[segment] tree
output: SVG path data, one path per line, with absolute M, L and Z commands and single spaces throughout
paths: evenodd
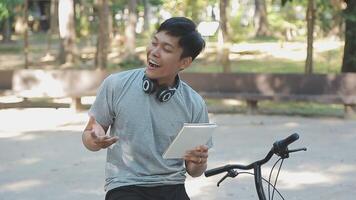
M 75 39 L 76 37 L 74 19 L 74 4 L 73 0 L 59 0 L 58 10 L 59 20 L 60 45 L 60 52 L 59 59 L 61 64 L 63 64 L 70 65 L 75 63 L 75 58 L 76 50 Z
M 49 26 L 49 30 L 47 34 L 47 50 L 46 55 L 41 59 L 45 61 L 53 60 L 55 59 L 53 55 L 51 55 L 52 37 L 57 31 L 58 33 L 58 0 L 51 0 L 50 5 L 50 13 L 49 11 L 50 17 Z
M 109 11 L 108 0 L 98 0 L 99 23 L 99 30 L 97 42 L 97 46 L 95 58 L 95 64 L 96 68 L 100 68 L 102 69 L 106 68 L 107 64 L 107 57 L 110 46 L 109 39 Z
M 313 0 L 308 0 L 308 6 L 306 14 L 307 26 L 307 57 L 305 63 L 305 73 L 307 74 L 311 74 L 313 71 L 313 40 L 315 21 L 315 1 Z M 283 7 L 288 1 L 291 2 L 294 0 L 281 0 Z
M 255 0 L 255 21 L 256 31 L 255 35 L 258 36 L 269 36 L 270 34 L 267 15 L 266 3 L 265 0 Z
M 27 69 L 29 65 L 28 52 L 29 54 L 28 41 L 28 0 L 24 0 L 24 20 L 25 18 L 24 23 L 24 52 L 25 56 L 24 54 L 25 60 L 25 69 Z
M 313 71 L 313 39 L 315 20 L 315 4 L 314 0 L 308 0 L 308 5 L 306 17 L 307 21 L 307 56 L 305 66 L 305 73 L 307 74 L 311 74 Z
M 128 7 L 128 12 L 129 10 L 127 24 L 125 30 L 126 48 L 126 52 L 129 54 L 126 56 L 130 57 L 132 57 L 135 55 L 136 39 L 136 32 L 137 14 L 136 10 L 137 6 L 137 0 L 129 0 Z
M 344 11 L 345 25 L 345 40 L 344 53 L 342 67 L 342 72 L 351 72 L 355 73 L 356 71 L 356 36 L 355 38 L 356 32 L 356 1 L 354 0 L 345 0 L 346 4 L 347 2 L 347 7 Z
M 143 0 L 144 8 L 144 21 L 143 30 L 146 31 L 144 32 L 149 31 L 150 25 L 149 20 L 150 22 L 151 15 L 150 17 L 151 13 L 151 4 L 149 0 Z
M 223 67 L 223 71 L 227 73 L 231 72 L 231 68 L 230 64 L 229 55 L 230 50 L 229 47 L 229 37 L 227 23 L 227 16 L 226 12 L 228 4 L 229 4 L 229 0 L 220 0 L 219 9 L 220 7 L 220 26 L 219 35 L 221 35 L 217 37 L 222 37 L 222 42 L 219 43 L 218 56 L 218 60 L 220 60 Z

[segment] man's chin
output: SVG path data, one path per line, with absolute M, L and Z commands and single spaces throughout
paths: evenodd
M 155 76 L 153 72 L 147 67 L 145 69 L 145 76 L 151 79 L 155 79 Z

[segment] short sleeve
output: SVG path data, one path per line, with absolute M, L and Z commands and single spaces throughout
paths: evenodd
M 96 98 L 89 111 L 89 115 L 95 118 L 96 121 L 103 126 L 108 127 L 113 123 L 115 116 L 115 114 L 113 108 L 114 94 L 112 84 L 110 84 L 111 80 L 111 76 L 108 76 L 103 82 L 99 88 L 97 93 Z
M 193 121 L 196 123 L 208 123 L 209 121 L 208 110 L 206 105 L 204 101 L 202 100 L 203 104 L 202 102 L 202 107 L 198 113 L 198 115 L 197 115 L 195 120 Z M 210 138 L 206 145 L 207 145 L 209 149 L 210 148 L 214 145 L 213 144 L 212 138 Z
M 194 116 L 193 121 L 195 123 L 207 123 L 209 122 L 208 111 L 207 107 L 204 101 L 202 99 L 202 103 L 199 110 L 197 110 L 197 114 L 198 115 Z

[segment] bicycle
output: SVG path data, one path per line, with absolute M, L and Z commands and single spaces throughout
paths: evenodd
M 286 138 L 273 143 L 273 146 L 265 157 L 265 158 L 256 161 L 248 165 L 232 164 L 234 165 L 227 165 L 220 167 L 215 168 L 208 170 L 204 173 L 206 177 L 213 176 L 222 173 L 227 172 L 225 176 L 218 181 L 217 186 L 218 186 L 228 177 L 234 178 L 241 174 L 249 174 L 254 176 L 255 187 L 258 195 L 259 200 L 266 200 L 265 192 L 264 192 L 262 180 L 268 183 L 268 200 L 273 199 L 275 190 L 283 200 L 285 199 L 277 189 L 276 186 L 280 170 L 283 164 L 284 159 L 289 158 L 289 154 L 295 152 L 304 151 L 308 150 L 305 147 L 291 150 L 289 150 L 287 146 L 299 139 L 299 134 L 295 133 Z M 269 175 L 269 179 L 267 180 L 261 176 L 261 166 L 266 163 L 272 158 L 274 154 L 280 157 L 273 166 Z M 275 167 L 280 161 L 280 165 L 274 183 L 272 186 L 271 180 L 271 176 Z M 239 172 L 235 169 L 245 170 L 249 170 L 253 169 L 254 173 L 248 172 Z M 273 188 L 272 195 L 270 191 L 271 186 Z

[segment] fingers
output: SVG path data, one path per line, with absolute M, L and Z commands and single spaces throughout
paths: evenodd
M 195 164 L 201 165 L 206 163 L 208 158 L 208 147 L 204 145 L 202 145 L 195 148 L 196 149 L 187 152 L 184 157 L 184 160 L 192 162 Z
M 94 141 L 95 144 L 102 148 L 106 148 L 110 146 L 119 140 L 118 139 L 117 137 L 104 136 L 100 136 L 102 137 L 98 137 L 98 139 Z
M 94 144 L 101 148 L 106 148 L 110 146 L 116 142 L 118 141 L 118 137 L 114 136 L 104 135 L 102 136 L 97 134 L 95 129 L 94 129 L 90 131 L 90 134 L 93 140 Z

